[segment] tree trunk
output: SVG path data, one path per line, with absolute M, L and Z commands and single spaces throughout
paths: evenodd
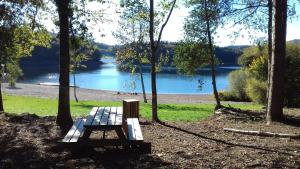
M 158 121 L 157 108 L 157 97 L 156 80 L 156 51 L 157 47 L 155 46 L 154 37 L 154 4 L 153 0 L 150 0 L 150 27 L 149 31 L 151 47 L 151 56 L 150 54 L 151 60 L 150 58 L 151 66 L 151 78 L 152 96 L 152 121 Z
M 207 8 L 207 4 L 206 0 L 204 0 L 205 13 L 206 21 L 206 29 L 208 38 L 209 46 L 209 53 L 211 60 L 211 65 L 212 83 L 214 96 L 216 101 L 216 105 L 215 109 L 217 109 L 221 107 L 221 105 L 217 89 L 216 82 L 216 76 L 215 63 L 213 49 L 212 39 L 211 35 L 209 19 Z
M 156 80 L 156 66 L 155 62 L 152 62 L 151 67 L 151 79 L 152 95 L 152 121 L 158 121 L 157 108 L 157 97 Z M 152 52 L 152 55 L 155 55 L 155 52 Z
M 2 91 L 1 87 L 2 87 L 1 83 L 1 79 L 0 80 L 0 112 L 4 112 L 3 101 L 2 95 Z M 1 75 L 0 77 L 1 78 Z
M 272 0 L 268 0 L 268 78 L 267 89 L 271 88 L 270 87 L 270 80 L 271 68 L 272 52 L 272 32 L 273 28 L 272 30 L 273 14 L 273 4 Z M 269 90 L 267 90 L 267 99 L 268 101 L 269 91 Z
M 284 70 L 284 65 L 286 45 L 286 29 L 287 7 L 287 0 L 275 0 L 275 15 L 274 22 L 275 20 L 274 29 L 273 54 L 272 56 L 271 67 L 270 84 L 268 100 L 267 115 L 267 121 L 269 125 L 273 121 L 278 121 L 282 120 L 283 116 L 283 104 Z
M 60 39 L 60 61 L 59 92 L 59 98 L 58 113 L 57 117 L 56 122 L 60 127 L 63 133 L 67 132 L 72 125 L 73 122 L 72 119 L 70 111 L 70 106 L 69 85 L 69 67 L 70 63 L 69 46 L 69 21 L 68 17 L 69 9 L 69 0 L 61 0 L 57 1 L 59 17 Z
M 73 74 L 74 88 L 74 96 L 77 103 L 78 101 L 78 100 L 76 92 L 76 77 L 75 70 Z
M 144 83 L 143 72 L 141 62 L 139 65 L 140 73 L 141 83 L 143 94 L 144 103 L 147 103 L 147 101 L 145 89 Z

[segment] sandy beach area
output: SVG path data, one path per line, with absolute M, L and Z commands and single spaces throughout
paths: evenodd
M 58 86 L 32 84 L 17 83 L 15 88 L 10 88 L 7 83 L 2 83 L 2 90 L 4 93 L 14 95 L 31 96 L 47 98 L 58 98 Z M 133 94 L 121 92 L 114 91 L 98 90 L 79 88 L 77 88 L 77 96 L 79 100 L 91 100 L 114 101 L 120 101 L 124 99 L 137 99 L 143 102 L 143 96 L 141 93 Z M 178 103 L 183 104 L 187 103 L 190 104 L 195 103 L 193 104 L 200 103 L 214 103 L 214 99 L 212 95 L 200 94 L 158 94 L 158 103 Z M 73 87 L 70 87 L 70 99 L 74 100 Z M 147 98 L 150 103 L 151 101 L 151 94 L 147 94 Z M 232 103 L 230 102 L 223 102 L 226 103 Z

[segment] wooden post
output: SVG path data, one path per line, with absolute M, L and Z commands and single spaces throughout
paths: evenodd
M 125 99 L 127 100 L 123 100 L 123 115 L 126 119 L 129 118 L 139 118 L 139 101 L 135 99 Z
M 128 137 L 128 133 L 127 118 L 139 118 L 139 101 L 135 99 L 126 99 L 124 100 L 123 101 L 123 112 L 122 127 L 124 131 L 125 132 L 127 137 Z

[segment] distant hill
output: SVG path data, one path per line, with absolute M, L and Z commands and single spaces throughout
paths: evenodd
M 116 46 L 114 45 L 110 45 L 102 43 L 93 43 L 98 47 L 99 53 L 100 54 L 102 55 L 100 56 L 110 56 L 114 57 L 115 55 L 115 50 Z
M 300 45 L 300 39 L 295 39 L 293 40 L 287 41 L 287 42 Z
M 20 63 L 23 70 L 25 74 L 34 72 L 38 74 L 43 74 L 42 69 L 44 72 L 50 72 L 54 73 L 59 71 L 59 44 L 54 41 L 51 48 L 36 47 L 33 52 L 32 57 L 22 58 Z M 230 46 L 226 47 L 215 47 L 215 54 L 219 60 L 222 65 L 237 65 L 237 58 L 241 55 L 243 50 L 250 46 Z M 94 43 L 98 48 L 93 55 L 90 60 L 83 64 L 87 65 L 87 70 L 93 70 L 98 68 L 101 64 L 100 59 L 105 56 L 110 56 L 115 57 L 116 49 L 120 46 L 109 45 L 101 43 Z M 160 48 L 159 53 L 164 53 L 164 54 L 168 53 L 170 57 L 167 65 L 165 66 L 173 65 L 173 61 L 174 49 L 177 43 L 167 42 L 162 42 L 162 48 Z M 300 40 L 293 40 L 296 42 L 300 42 Z
M 38 73 L 44 73 L 42 72 L 35 72 L 41 70 L 42 70 L 46 72 L 50 72 L 54 73 L 59 71 L 59 46 L 58 42 L 54 41 L 53 41 L 50 48 L 39 47 L 35 47 L 35 48 L 31 57 L 22 58 L 20 62 L 21 68 L 22 68 L 24 73 L 26 74 L 31 73 L 34 71 L 38 76 Z M 87 66 L 87 70 L 91 70 L 99 68 L 99 67 L 102 63 L 100 61 L 101 57 L 105 55 L 110 55 L 114 52 L 111 51 L 112 46 L 107 45 L 103 44 L 95 44 L 98 48 L 93 54 L 89 60 L 84 63 L 83 64 Z
M 215 50 L 215 54 L 216 56 L 223 65 L 238 65 L 238 58 L 242 53 L 244 49 L 250 47 L 248 46 L 245 45 L 241 46 L 236 46 L 220 47 L 216 47 Z

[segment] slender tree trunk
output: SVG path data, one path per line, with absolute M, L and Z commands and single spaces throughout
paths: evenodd
M 56 121 L 57 123 L 60 127 L 63 133 L 67 132 L 72 125 L 73 122 L 72 119 L 70 111 L 70 105 L 69 84 L 69 67 L 70 63 L 69 46 L 69 21 L 68 17 L 69 9 L 69 0 L 61 0 L 57 1 L 59 17 L 60 39 L 60 61 L 59 92 L 59 96 L 58 113 Z
M 140 73 L 141 83 L 143 94 L 144 103 L 147 103 L 147 101 L 145 89 L 144 83 L 143 72 L 141 62 L 139 65 Z
M 1 79 L 1 75 L 0 77 L 0 112 L 4 112 L 3 101 L 2 95 L 2 91 L 1 86 L 2 88 L 1 82 L 2 84 Z
M 217 89 L 216 82 L 216 77 L 215 62 L 213 50 L 212 38 L 211 35 L 209 19 L 207 8 L 207 4 L 206 0 L 204 0 L 205 11 L 206 23 L 207 34 L 208 38 L 209 46 L 209 52 L 211 60 L 211 67 L 212 81 L 213 91 L 216 102 L 216 109 L 221 107 L 221 105 Z
M 36 6 L 35 9 L 33 18 L 31 26 L 31 29 L 34 30 L 36 25 L 36 19 L 38 12 L 38 6 Z
M 273 121 L 278 121 L 282 120 L 283 116 L 283 100 L 284 78 L 284 65 L 286 45 L 286 32 L 287 4 L 287 0 L 275 0 L 275 15 L 274 22 L 275 20 L 274 29 L 273 54 L 272 56 L 271 67 L 270 84 L 268 100 L 267 115 L 267 121 L 269 125 Z
M 156 51 L 152 51 L 152 53 L 150 54 L 154 55 L 152 59 L 151 60 L 151 79 L 152 95 L 152 121 L 159 121 L 157 113 L 157 96 L 156 79 L 156 64 L 154 60 L 153 62 L 155 55 Z
M 75 70 L 73 74 L 74 88 L 74 96 L 77 103 L 78 101 L 78 100 L 76 92 L 76 77 Z
M 268 77 L 267 90 L 268 88 L 267 93 L 267 101 L 269 96 L 270 80 L 271 68 L 272 52 L 272 34 L 273 28 L 272 30 L 273 16 L 273 4 L 272 0 L 268 0 Z
M 157 108 L 157 97 L 156 80 L 156 54 L 157 46 L 155 46 L 154 37 L 154 4 L 153 0 L 150 0 L 150 27 L 149 31 L 151 47 L 151 60 L 150 58 L 151 66 L 151 78 L 152 96 L 152 121 L 158 121 Z

